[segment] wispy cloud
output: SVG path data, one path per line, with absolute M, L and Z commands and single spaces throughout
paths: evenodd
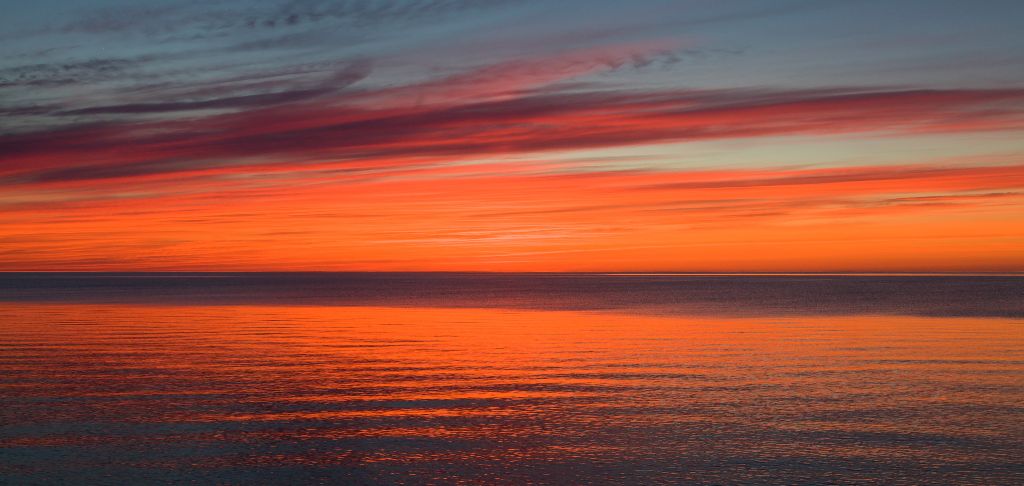
M 0 268 L 258 268 L 347 268 L 442 269 L 723 269 L 869 267 L 955 269 L 1024 268 L 1019 251 L 1024 184 L 1024 89 L 1018 68 L 984 61 L 1016 56 L 1014 6 L 955 7 L 971 14 L 915 24 L 889 21 L 886 2 L 723 3 L 469 0 L 267 0 L 188 1 L 55 11 L 27 8 L 8 20 L 0 78 Z
M 367 77 L 370 73 L 370 65 L 366 62 L 355 62 L 333 73 L 325 79 L 305 88 L 221 97 L 189 101 L 173 101 L 146 103 L 128 103 L 75 109 L 54 113 L 59 116 L 78 115 L 124 114 L 143 114 L 185 111 L 265 108 L 283 104 L 305 102 L 315 98 L 337 93 Z M 251 85 L 241 87 L 251 89 Z
M 399 0 L 357 0 L 341 2 L 316 0 L 294 0 L 252 4 L 220 0 L 212 2 L 183 2 L 175 4 L 122 6 L 114 8 L 95 8 L 84 10 L 78 18 L 63 25 L 60 31 L 72 33 L 77 32 L 91 34 L 134 34 L 152 36 L 167 36 L 185 30 L 193 30 L 210 34 L 233 30 L 294 28 L 326 23 L 341 23 L 350 27 L 364 27 L 382 24 L 423 21 L 457 13 L 497 7 L 511 2 L 507 0 L 435 0 L 426 2 Z
M 10 135 L 0 138 L 0 171 L 21 180 L 54 180 L 54 173 L 86 175 L 118 173 L 109 168 L 151 165 L 153 160 L 186 160 L 190 163 L 175 164 L 175 171 L 193 171 L 222 165 L 219 160 L 230 160 L 238 170 L 259 171 L 259 165 L 238 164 L 246 158 L 308 160 L 336 163 L 375 158 L 402 159 L 442 155 L 459 158 L 498 154 L 517 154 L 673 142 L 788 135 L 1003 130 L 1024 128 L 1024 90 L 917 90 L 869 91 L 832 89 L 823 91 L 805 90 L 594 92 L 527 95 L 491 101 L 375 109 L 358 105 L 360 93 L 346 96 L 336 105 L 291 104 L 190 120 L 137 123 L 106 122 L 48 131 Z M 249 101 L 265 103 L 270 99 L 240 97 L 203 102 L 95 108 L 95 112 L 113 113 L 221 107 L 244 107 Z M 301 92 L 270 96 L 307 96 L 324 94 Z
M 0 69 L 0 88 L 21 86 L 34 87 L 41 87 L 88 83 L 123 76 L 126 71 L 155 58 L 151 56 L 130 58 L 99 58 L 75 61 L 39 63 L 19 65 Z

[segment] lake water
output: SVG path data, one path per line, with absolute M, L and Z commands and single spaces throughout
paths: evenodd
M 0 484 L 136 484 L 159 483 L 286 484 L 1024 484 L 1024 277 L 399 274 L 29 274 L 0 274 Z

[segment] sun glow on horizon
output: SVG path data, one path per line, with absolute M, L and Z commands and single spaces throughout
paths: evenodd
M 882 21 L 883 6 L 772 9 L 702 4 L 698 10 L 671 3 L 643 13 L 614 2 L 587 2 L 592 18 L 568 16 L 576 4 L 473 7 L 369 14 L 358 23 L 342 14 L 276 18 L 278 11 L 230 0 L 217 12 L 197 4 L 149 12 L 135 23 L 116 23 L 118 10 L 101 9 L 56 27 L 47 12 L 26 6 L 22 21 L 38 29 L 7 42 L 0 64 L 0 270 L 248 270 L 731 272 L 1024 272 L 1024 72 L 996 59 L 1018 52 L 1024 41 L 992 43 L 1003 33 L 1017 31 L 998 10 L 924 15 L 912 31 Z M 245 24 L 201 22 L 236 11 L 267 20 Z M 850 34 L 798 33 L 806 25 L 850 27 Z M 963 39 L 958 48 L 931 42 L 948 36 Z M 70 2 L 54 1 L 72 19 Z

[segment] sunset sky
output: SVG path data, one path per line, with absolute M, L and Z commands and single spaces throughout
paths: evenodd
M 6 4 L 0 17 L 0 270 L 389 270 L 795 272 L 811 271 L 1018 272 L 1024 266 L 1024 1 L 872 1 L 352 0 L 207 0 L 201 1 L 35 0 Z

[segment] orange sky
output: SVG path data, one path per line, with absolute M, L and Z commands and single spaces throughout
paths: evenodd
M 12 55 L 0 58 L 0 270 L 345 270 L 796 272 L 809 271 L 1024 272 L 1024 74 L 1003 59 L 1006 14 L 925 18 L 912 30 L 836 6 L 736 14 L 708 4 L 709 25 L 694 20 L 699 12 L 666 3 L 653 18 L 610 2 L 591 5 L 608 11 L 602 28 L 574 14 L 546 24 L 535 14 L 522 30 L 499 36 L 485 14 L 452 11 L 449 18 L 360 34 L 366 43 L 329 42 L 303 24 L 283 39 L 226 24 L 205 36 L 164 38 L 161 30 L 105 22 L 45 29 L 49 13 L 26 8 L 24 22 L 39 22 L 37 33 L 11 40 Z M 200 30 L 210 28 L 194 5 L 166 22 Z M 862 28 L 843 35 L 794 29 L 806 25 Z M 476 30 L 479 44 L 466 42 L 465 29 Z M 735 20 L 750 29 L 721 29 Z M 934 42 L 948 37 L 960 39 L 956 46 Z M 520 14 L 505 11 L 501 25 Z
M 144 270 L 378 270 L 589 271 L 1018 271 L 1024 269 L 1024 192 L 1024 165 L 937 167 L 929 165 L 807 169 L 757 169 L 654 172 L 641 170 L 591 173 L 559 172 L 560 164 L 526 163 L 398 171 L 378 178 L 354 175 L 294 179 L 291 184 L 253 182 L 190 193 L 175 193 L 183 181 L 139 183 L 140 197 L 127 191 L 112 197 L 52 202 L 42 205 L 27 201 L 4 213 L 4 258 L 0 263 L 5 269 Z

